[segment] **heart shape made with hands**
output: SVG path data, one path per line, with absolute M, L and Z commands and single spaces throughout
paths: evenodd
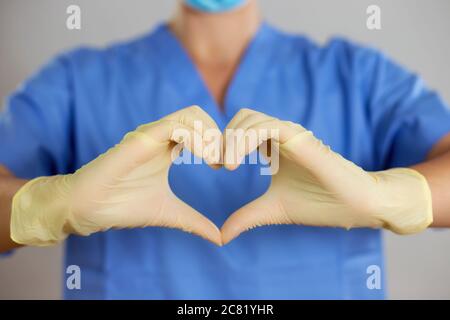
M 249 109 L 241 109 L 228 124 L 223 133 L 219 131 L 212 119 L 198 106 L 188 107 L 190 116 L 182 119 L 182 122 L 196 129 L 193 131 L 184 129 L 173 131 L 171 139 L 178 144 L 173 150 L 172 161 L 175 162 L 182 149 L 186 148 L 197 157 L 202 159 L 211 167 L 215 169 L 223 167 L 229 170 L 235 170 L 240 166 L 244 158 L 256 150 L 268 161 L 278 161 L 278 143 L 283 143 L 304 129 L 300 126 L 285 122 L 259 112 Z M 221 232 L 221 244 L 227 243 L 244 231 L 263 224 L 273 224 L 292 223 L 290 219 L 285 219 L 284 213 L 280 208 L 279 199 L 267 200 L 272 198 L 270 188 L 263 196 L 252 201 L 245 205 L 228 218 L 222 227 Z M 195 228 L 190 227 L 191 231 L 211 241 L 212 236 L 206 237 Z M 271 174 L 275 174 L 278 169 L 270 167 Z M 187 161 L 181 163 L 192 163 L 189 156 Z M 216 240 L 212 242 L 219 244 Z M 187 232 L 186 228 L 181 228 Z

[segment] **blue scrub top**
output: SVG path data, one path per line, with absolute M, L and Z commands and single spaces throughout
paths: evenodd
M 142 124 L 156 120 L 181 108 L 194 104 L 202 106 L 223 129 L 239 108 L 249 107 L 279 118 L 300 123 L 342 155 L 367 170 L 380 170 L 396 166 L 406 166 L 422 161 L 432 146 L 450 130 L 450 112 L 439 97 L 425 87 L 420 78 L 402 68 L 377 51 L 337 38 L 320 47 L 305 37 L 283 33 L 263 23 L 259 31 L 251 42 L 228 89 L 222 113 L 206 87 L 190 58 L 165 24 L 144 37 L 102 49 L 82 48 L 59 56 L 41 70 L 8 99 L 0 120 L 0 161 L 19 177 L 33 178 L 38 176 L 70 173 L 119 142 L 124 134 Z M 326 228 L 299 226 L 266 226 L 245 233 L 225 247 L 217 247 L 195 236 L 176 230 L 152 227 L 129 230 L 113 230 L 85 237 L 70 236 L 66 243 L 65 265 L 78 265 L 81 269 L 81 290 L 64 290 L 65 298 L 225 299 L 318 298 L 384 298 L 384 281 L 380 289 L 368 289 L 367 282 L 371 265 L 379 266 L 384 280 L 381 234 L 379 230 Z M 263 193 L 269 185 L 270 177 L 260 175 L 259 165 L 243 165 L 236 171 L 212 170 L 206 165 L 173 165 L 169 177 L 172 188 L 179 197 L 220 226 L 235 210 Z

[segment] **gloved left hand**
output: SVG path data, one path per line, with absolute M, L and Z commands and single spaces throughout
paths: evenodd
M 264 195 L 241 208 L 231 215 L 222 227 L 222 239 L 225 244 L 241 233 L 256 226 L 275 224 L 296 224 L 301 225 L 351 228 L 356 227 L 386 228 L 400 234 L 417 233 L 432 223 L 432 211 L 431 194 L 426 179 L 416 171 L 408 168 L 398 168 L 376 172 L 368 172 L 334 152 L 301 125 L 283 121 L 249 109 L 242 109 L 230 122 L 226 129 L 261 132 L 265 130 L 269 133 L 264 139 L 272 139 L 272 143 L 278 144 L 279 158 L 279 170 L 272 177 L 271 185 Z M 259 139 L 239 139 L 233 149 L 229 146 L 232 140 L 226 139 L 225 159 L 225 167 L 232 170 L 239 166 L 240 159 L 257 148 L 263 141 Z M 237 163 L 229 160 L 234 158 L 226 154 L 232 150 L 238 152 L 239 156 Z M 270 134 L 277 131 L 277 137 Z
M 153 226 L 176 228 L 196 234 L 218 245 L 221 245 L 221 233 L 211 221 L 178 198 L 171 190 L 168 180 L 169 169 L 172 163 L 183 147 L 213 166 L 217 165 L 217 160 L 204 152 L 204 148 L 212 142 L 205 138 L 207 130 L 220 133 L 215 123 L 203 110 L 196 106 L 192 106 L 173 113 L 157 121 L 142 125 L 126 135 L 121 142 L 79 169 L 73 174 L 39 177 L 28 182 L 17 192 L 13 199 L 11 217 L 11 238 L 17 243 L 38 246 L 47 246 L 64 240 L 69 234 L 88 235 L 113 228 L 117 229 Z M 195 122 L 200 120 L 205 128 L 196 127 Z

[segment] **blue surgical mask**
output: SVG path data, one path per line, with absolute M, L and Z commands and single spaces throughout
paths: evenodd
M 185 3 L 191 7 L 197 10 L 206 12 L 217 13 L 228 11 L 236 8 L 243 4 L 248 0 L 185 0 Z

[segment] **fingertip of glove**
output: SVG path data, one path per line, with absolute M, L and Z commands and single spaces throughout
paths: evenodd
M 214 163 L 210 164 L 208 164 L 210 168 L 215 169 L 213 170 L 218 170 L 222 168 L 223 166 L 222 164 Z
M 241 232 L 235 228 L 230 228 L 225 222 L 224 226 L 222 226 L 221 230 L 222 240 L 222 244 L 225 245 L 229 244 L 232 240 L 239 236 L 239 235 Z
M 239 166 L 239 164 L 231 163 L 225 163 L 224 166 L 227 170 L 231 171 L 235 171 Z
M 235 236 L 229 236 L 224 238 L 223 236 L 222 239 L 222 245 L 220 246 L 224 246 L 227 245 L 234 240 L 237 236 L 237 235 Z
M 219 247 L 222 247 L 223 245 L 222 237 L 220 235 L 219 237 L 215 238 L 217 237 L 209 237 L 206 239 Z

